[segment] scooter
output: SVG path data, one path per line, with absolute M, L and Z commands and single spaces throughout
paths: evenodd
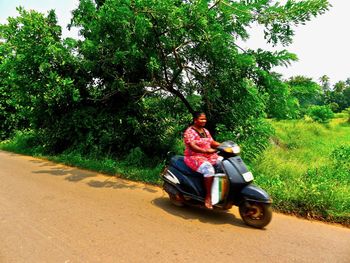
M 239 155 L 240 153 L 240 147 L 235 143 L 231 141 L 225 141 L 217 147 L 218 155 L 222 157 L 221 163 L 215 167 L 216 175 L 226 182 L 224 189 L 221 193 L 221 198 L 218 203 L 213 205 L 214 209 L 228 210 L 234 205 L 239 207 L 239 212 L 241 217 L 246 224 L 255 228 L 263 228 L 270 223 L 272 216 L 272 201 L 268 194 L 262 189 L 252 184 L 254 178 L 252 173 L 248 169 Z M 171 202 L 177 206 L 191 205 L 204 207 L 205 193 L 204 181 L 202 174 L 193 171 L 185 164 L 183 156 L 175 155 L 170 160 L 169 164 L 161 176 L 163 182 L 163 188 L 168 194 Z

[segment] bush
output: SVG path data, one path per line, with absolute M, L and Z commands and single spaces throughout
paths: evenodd
M 350 107 L 349 107 L 347 108 L 343 111 L 346 115 L 347 113 L 347 115 L 348 120 L 346 121 L 350 123 Z
M 333 102 L 329 104 L 330 107 L 333 112 L 338 112 L 339 110 L 339 105 L 337 103 Z
M 331 155 L 331 157 L 336 166 L 336 167 L 340 167 L 349 171 L 350 171 L 350 146 L 346 146 L 342 145 L 334 150 Z
M 334 113 L 333 112 L 329 106 L 322 106 L 314 105 L 308 108 L 307 114 L 315 121 L 322 123 L 327 123 L 334 117 Z
M 219 125 L 217 130 L 218 130 L 217 140 L 220 141 L 233 140 L 237 142 L 241 146 L 242 150 L 242 158 L 246 160 L 248 163 L 252 161 L 258 157 L 269 145 L 269 138 L 274 134 L 274 130 L 270 123 L 269 123 L 263 119 L 258 119 L 256 120 L 250 120 L 250 126 L 243 130 L 239 133 L 232 131 L 228 131 L 224 125 Z
M 38 136 L 33 130 L 25 130 L 21 131 L 16 131 L 12 137 L 8 140 L 5 140 L 0 143 L 1 149 L 18 153 L 23 154 L 38 156 L 42 155 L 45 151 L 44 146 L 42 145 Z

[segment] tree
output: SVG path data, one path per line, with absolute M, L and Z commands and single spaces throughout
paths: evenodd
M 330 91 L 330 79 L 327 75 L 323 75 L 319 80 L 320 80 L 322 89 L 325 94 L 328 91 Z
M 57 20 L 54 11 L 50 11 L 47 16 L 34 11 L 26 11 L 22 8 L 18 8 L 19 16 L 15 18 L 8 18 L 8 24 L 0 26 L 0 38 L 4 40 L 1 47 L 0 75 L 3 77 L 1 81 L 3 98 L 1 98 L 2 103 L 6 102 L 8 114 L 11 109 L 15 111 L 18 121 L 28 120 L 27 124 L 27 128 L 42 129 L 47 129 L 51 130 L 55 123 L 77 103 L 80 99 L 80 92 L 77 86 L 73 85 L 76 59 L 71 55 L 68 45 L 61 42 L 61 28 L 57 24 Z M 6 117 L 9 122 L 10 115 Z
M 260 85 L 264 86 L 268 89 L 269 93 L 269 97 L 266 103 L 266 112 L 270 118 L 285 119 L 294 119 L 299 117 L 299 107 L 300 107 L 298 99 L 293 96 L 291 92 L 290 86 L 285 82 L 281 80 L 281 75 L 275 73 L 266 74 L 266 76 L 261 80 Z
M 332 103 L 336 103 L 338 106 L 337 112 L 340 112 L 346 108 L 350 106 L 350 86 L 347 86 L 347 82 L 345 81 L 338 81 L 334 86 L 331 92 L 329 92 L 329 102 Z
M 337 81 L 339 82 L 335 83 L 334 88 L 333 90 L 338 93 L 342 93 L 346 88 L 346 82 L 344 81 Z
M 305 109 L 304 110 L 308 108 L 308 106 L 313 105 L 322 104 L 322 90 L 320 86 L 310 78 L 303 76 L 294 76 L 296 77 L 291 77 L 287 82 L 288 86 L 289 84 L 291 88 L 292 97 L 293 96 L 298 99 L 301 108 Z
M 250 120 L 263 117 L 270 89 L 262 84 L 272 66 L 288 63 L 296 56 L 285 51 L 279 52 L 248 51 L 244 53 L 237 45 L 237 40 L 249 38 L 248 30 L 251 25 L 257 22 L 265 27 L 265 39 L 272 44 L 281 43 L 285 45 L 291 43 L 293 34 L 293 25 L 303 24 L 312 17 L 327 11 L 328 1 L 319 0 L 303 1 L 289 1 L 284 5 L 265 0 L 243 1 L 224 1 L 192 0 L 188 1 L 170 0 L 159 1 L 141 0 L 137 1 L 119 0 L 94 1 L 88 0 L 81 0 L 78 8 L 74 10 L 71 25 L 79 27 L 84 40 L 80 41 L 79 48 L 91 77 L 90 82 L 98 80 L 99 98 L 107 103 L 117 97 L 121 91 L 133 90 L 136 86 L 140 92 L 134 96 L 136 100 L 150 89 L 163 91 L 177 98 L 185 105 L 189 112 L 193 112 L 194 108 L 186 98 L 192 94 L 199 94 L 202 99 L 201 103 L 214 126 L 220 123 L 230 130 L 235 129 L 244 132 L 251 126 Z

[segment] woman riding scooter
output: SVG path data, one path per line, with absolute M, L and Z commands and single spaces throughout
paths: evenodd
M 192 125 L 186 129 L 184 136 L 185 146 L 186 144 L 185 156 L 175 155 L 170 158 L 167 167 L 161 175 L 162 180 L 164 181 L 163 188 L 168 194 L 171 202 L 176 206 L 193 205 L 203 205 L 211 210 L 214 205 L 216 209 L 229 210 L 233 205 L 238 206 L 240 215 L 244 222 L 248 225 L 257 228 L 263 228 L 270 222 L 272 217 L 271 198 L 264 190 L 253 184 L 254 177 L 240 156 L 240 147 L 234 141 L 226 141 L 220 144 L 212 139 L 210 134 L 204 127 L 206 123 L 206 117 L 204 113 L 196 113 L 194 116 L 194 121 Z M 212 189 L 213 180 L 216 186 Z M 219 168 L 214 165 L 219 163 Z M 216 167 L 216 173 L 214 178 L 215 169 Z M 210 199 L 212 194 L 213 200 Z
M 201 112 L 195 112 L 193 115 L 193 124 L 187 128 L 184 134 L 185 151 L 184 152 L 184 161 L 188 167 L 189 167 L 194 171 L 201 173 L 204 177 L 204 183 L 206 192 L 205 203 L 206 208 L 213 209 L 211 199 L 211 189 L 215 172 L 214 165 L 218 163 L 221 159 L 217 154 L 215 149 L 221 144 L 214 140 L 208 130 L 204 128 L 207 121 L 205 113 Z

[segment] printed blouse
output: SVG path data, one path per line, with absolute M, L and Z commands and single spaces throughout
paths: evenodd
M 191 168 L 192 170 L 197 171 L 202 164 L 207 161 L 213 165 L 217 163 L 216 162 L 219 156 L 215 153 L 200 153 L 193 150 L 190 145 L 191 142 L 195 142 L 197 146 L 203 149 L 207 149 L 211 148 L 211 143 L 214 141 L 208 130 L 204 128 L 203 129 L 205 133 L 203 137 L 194 127 L 190 126 L 191 127 L 187 128 L 184 134 L 184 141 L 185 145 L 184 160 L 187 166 Z

